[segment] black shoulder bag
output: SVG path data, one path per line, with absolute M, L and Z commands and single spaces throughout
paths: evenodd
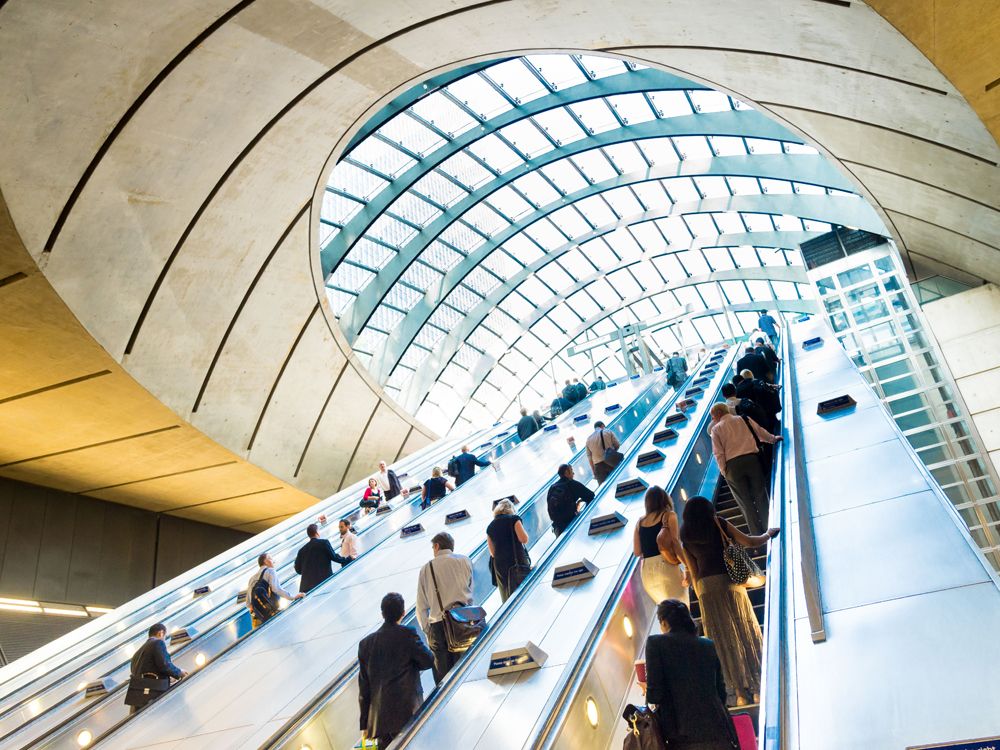
M 124 701 L 125 705 L 141 708 L 159 697 L 170 689 L 170 677 L 161 677 L 156 673 L 149 672 L 137 673 L 133 671 L 130 675 L 129 683 Z M 149 648 L 149 641 L 142 647 L 143 653 L 138 655 L 135 661 L 136 668 L 143 663 L 145 656 L 145 650 Z
M 614 468 L 620 464 L 624 458 L 623 454 L 614 447 L 608 448 L 605 442 L 604 435 L 605 430 L 601 429 L 601 438 L 602 446 L 604 449 L 604 455 L 603 462 Z
M 486 627 L 486 612 L 484 608 L 476 606 L 469 606 L 462 603 L 452 602 L 448 609 L 444 607 L 441 597 L 432 561 L 428 563 L 434 585 L 436 597 L 442 612 L 445 634 L 449 652 L 454 653 L 463 653 L 469 649 Z
M 508 593 L 513 592 L 524 580 L 530 573 L 532 568 L 530 556 L 523 544 L 517 539 L 515 528 L 517 522 L 510 527 L 511 533 L 511 542 L 513 546 L 513 553 L 512 558 L 515 562 L 510 567 L 507 572 L 507 589 Z

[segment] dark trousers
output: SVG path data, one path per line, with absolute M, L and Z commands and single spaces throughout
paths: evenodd
M 443 621 L 430 623 L 428 634 L 428 647 L 432 651 L 434 659 L 433 668 L 433 676 L 436 684 L 440 683 L 458 660 L 462 654 L 456 654 L 449 651 Z
M 613 470 L 614 467 L 604 462 L 599 462 L 594 464 L 594 476 L 599 484 L 603 484 Z
M 761 535 L 767 527 L 769 498 L 763 470 L 757 454 L 746 454 L 727 461 L 725 476 L 735 500 L 746 518 L 751 535 Z
M 396 735 L 384 735 L 376 738 L 377 745 L 380 750 L 385 750 L 394 739 Z

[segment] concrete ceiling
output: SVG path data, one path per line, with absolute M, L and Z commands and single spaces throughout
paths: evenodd
M 427 0 L 375 3 L 293 0 L 181 0 L 156 6 L 119 0 L 84 5 L 73 0 L 10 0 L 0 5 L 0 187 L 9 213 L 0 236 L 0 391 L 0 474 L 228 525 L 257 529 L 364 475 L 379 457 L 393 458 L 425 444 L 434 436 L 389 401 L 349 351 L 326 303 L 316 247 L 317 195 L 339 149 L 379 105 L 424 76 L 480 58 L 551 49 L 605 51 L 666 67 L 732 93 L 773 115 L 834 158 L 882 214 L 911 266 L 1000 281 L 1000 151 L 993 136 L 953 84 L 906 38 L 868 5 L 852 0 L 679 0 L 664 3 L 497 0 L 476 3 Z M 880 3 L 896 25 L 921 44 L 928 26 L 906 24 L 907 5 Z M 999 9 L 980 5 L 975 29 L 1000 29 Z M 973 99 L 987 113 L 999 88 Z M 938 38 L 937 57 L 954 62 L 955 53 Z M 997 60 L 995 48 L 969 61 Z M 961 76 L 969 92 L 979 78 Z

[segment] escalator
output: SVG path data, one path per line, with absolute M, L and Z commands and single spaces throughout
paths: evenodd
M 344 517 L 357 519 L 361 482 L 230 551 L 169 582 L 74 633 L 51 644 L 0 672 L 0 747 L 16 748 L 45 746 L 67 734 L 67 727 L 87 724 L 71 734 L 74 747 L 84 746 L 99 733 L 101 722 L 90 723 L 86 720 L 106 706 L 118 704 L 106 718 L 125 712 L 121 703 L 130 655 L 145 639 L 145 631 L 153 621 L 164 621 L 174 636 L 171 643 L 174 659 L 184 668 L 194 671 L 249 631 L 246 609 L 236 599 L 250 575 L 260 551 L 269 550 L 279 562 L 278 572 L 285 585 L 294 584 L 293 555 L 304 539 L 304 527 L 322 513 L 333 519 Z M 395 466 L 405 486 L 428 473 L 431 466 L 444 461 L 463 443 L 450 439 L 427 447 Z M 358 519 L 357 529 L 362 545 L 389 532 L 406 520 L 409 502 L 399 497 L 390 513 L 366 516 Z M 513 431 L 496 425 L 468 436 L 465 440 L 493 458 L 506 454 L 518 441 Z
M 341 571 L 281 616 L 257 630 L 130 721 L 113 723 L 94 732 L 93 745 L 141 747 L 159 740 L 195 744 L 210 733 L 215 747 L 257 747 L 298 709 L 326 687 L 331 679 L 351 666 L 359 640 L 380 620 L 377 603 L 385 591 L 400 590 L 412 601 L 417 571 L 429 554 L 429 539 L 438 528 L 444 528 L 447 514 L 465 508 L 472 517 L 447 527 L 456 537 L 458 551 L 469 551 L 480 543 L 478 519 L 490 512 L 490 499 L 511 494 L 530 498 L 534 486 L 573 451 L 566 443 L 567 436 L 582 438 L 589 429 L 588 416 L 619 398 L 628 407 L 613 409 L 625 424 L 634 412 L 657 400 L 665 387 L 659 375 L 646 379 L 627 381 L 587 399 L 497 464 L 497 470 L 486 469 L 428 509 L 395 526 L 381 543 L 367 548 L 364 557 Z M 37 747 L 72 747 L 70 740 L 88 727 L 81 722 L 64 726 L 52 741 Z M 402 535 L 403 527 L 422 526 L 412 534 Z M 243 686 L 260 686 L 244 692 Z
M 489 629 L 425 703 L 410 727 L 394 742 L 392 748 L 483 747 L 523 747 L 552 730 L 548 721 L 560 715 L 566 691 L 579 680 L 580 651 L 591 651 L 607 631 L 620 640 L 613 651 L 628 664 L 619 689 L 624 692 L 634 656 L 631 645 L 648 632 L 652 609 L 638 581 L 628 525 L 644 514 L 642 500 L 646 487 L 657 483 L 682 500 L 700 491 L 712 455 L 706 428 L 709 409 L 726 380 L 736 352 L 721 351 L 709 358 L 674 399 L 685 410 L 681 416 L 675 407 L 657 413 L 623 452 L 627 456 L 603 486 L 594 501 L 567 529 L 510 600 L 499 609 Z M 539 668 L 491 677 L 487 674 L 495 653 L 526 646 L 529 641 L 547 655 Z M 553 586 L 556 569 L 587 559 L 598 568 L 593 578 L 567 586 Z M 590 520 L 614 512 L 624 515 L 626 528 L 590 535 Z M 320 736 L 302 734 L 284 747 L 328 748 Z

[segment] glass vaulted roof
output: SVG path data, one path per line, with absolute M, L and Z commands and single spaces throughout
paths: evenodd
M 741 101 L 668 73 L 610 57 L 552 54 L 508 59 L 466 68 L 431 80 L 395 100 L 361 131 L 330 175 L 322 203 L 319 237 L 328 298 L 348 342 L 386 392 L 422 421 L 443 433 L 512 416 L 521 404 L 533 408 L 548 403 L 566 377 L 615 379 L 626 374 L 617 340 L 581 355 L 570 350 L 634 321 L 656 322 L 687 310 L 681 320 L 649 328 L 646 339 L 654 351 L 705 346 L 754 329 L 757 303 L 790 307 L 810 293 L 796 247 L 836 223 L 856 227 L 863 202 L 834 167 L 801 139 Z

